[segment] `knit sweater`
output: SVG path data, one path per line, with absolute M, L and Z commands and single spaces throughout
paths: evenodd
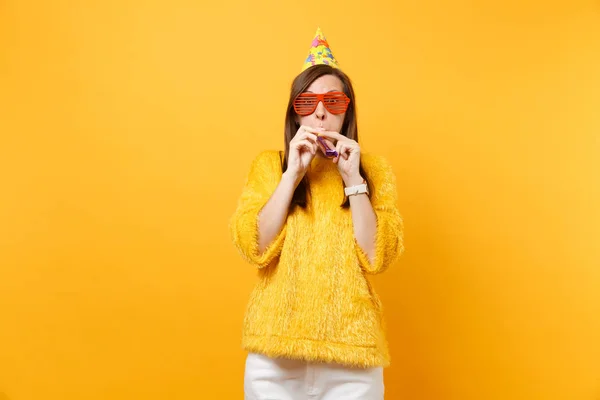
M 233 241 L 243 258 L 258 269 L 259 280 L 250 297 L 244 320 L 242 345 L 245 350 L 273 357 L 289 358 L 315 362 L 332 362 L 344 365 L 365 367 L 389 365 L 390 359 L 384 328 L 381 303 L 366 275 L 380 273 L 390 266 L 403 251 L 402 220 L 396 205 L 396 180 L 390 165 L 381 157 L 365 154 L 360 155 L 371 193 L 370 198 L 377 220 L 375 244 L 375 256 L 372 262 L 359 245 L 354 236 L 351 209 L 341 207 L 344 199 L 343 182 L 336 165 L 331 160 L 315 157 L 307 172 L 308 182 L 307 207 L 292 207 L 283 228 L 263 253 L 258 252 L 258 214 L 275 190 L 282 176 L 281 160 L 278 151 L 263 151 L 253 162 L 230 226 Z

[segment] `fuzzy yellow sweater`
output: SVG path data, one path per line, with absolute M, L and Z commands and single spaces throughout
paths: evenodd
M 397 200 L 395 177 L 390 166 L 383 158 L 365 154 L 361 158 L 371 192 L 370 199 L 377 218 L 376 254 L 373 264 L 355 241 L 350 208 L 341 208 L 344 199 L 343 182 L 335 164 L 326 159 L 315 157 L 307 173 L 309 191 L 306 209 L 296 207 L 288 215 L 286 223 L 276 238 L 261 255 L 258 251 L 258 214 L 276 188 L 281 178 L 281 163 L 278 151 L 264 151 L 254 160 L 238 205 L 230 224 L 233 242 L 244 258 L 258 268 L 260 279 L 250 298 L 244 321 L 243 346 L 247 351 L 261 353 L 271 357 L 281 357 L 320 362 L 333 362 L 353 366 L 388 366 L 389 354 L 384 332 L 381 303 L 367 279 L 366 274 L 376 274 L 385 270 L 403 250 L 402 221 L 396 205 Z

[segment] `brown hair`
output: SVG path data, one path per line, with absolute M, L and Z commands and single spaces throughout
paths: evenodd
M 296 120 L 296 114 L 293 107 L 294 99 L 300 94 L 306 91 L 309 86 L 318 78 L 325 75 L 332 75 L 338 77 L 341 81 L 343 85 L 343 92 L 351 99 L 346 113 L 340 134 L 358 142 L 358 133 L 355 96 L 351 81 L 347 75 L 340 70 L 327 65 L 315 65 L 305 70 L 295 78 L 291 86 L 291 91 L 286 113 L 284 137 L 285 151 L 283 155 L 282 166 L 282 171 L 285 172 L 287 165 L 289 149 L 289 144 L 298 130 L 299 126 Z M 292 199 L 291 206 L 297 205 L 301 207 L 306 207 L 307 199 L 308 180 L 306 175 L 298 185 L 295 191 Z M 361 176 L 366 179 L 366 176 L 361 163 L 359 168 Z M 349 202 L 347 199 L 342 206 L 349 207 Z

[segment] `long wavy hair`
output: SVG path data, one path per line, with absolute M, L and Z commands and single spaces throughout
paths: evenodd
M 322 76 L 327 75 L 332 75 L 338 77 L 341 81 L 343 85 L 343 92 L 351 99 L 347 110 L 345 116 L 340 134 L 358 142 L 358 133 L 355 96 L 351 81 L 347 75 L 339 69 L 334 68 L 328 65 L 315 65 L 305 70 L 295 78 L 291 86 L 291 90 L 286 112 L 284 136 L 285 151 L 282 160 L 282 171 L 286 172 L 289 150 L 289 144 L 298 130 L 299 126 L 293 106 L 294 99 L 299 95 L 307 90 L 310 85 L 316 80 Z M 298 185 L 295 191 L 292 199 L 291 206 L 295 206 L 306 207 L 307 202 L 308 180 L 306 175 Z M 363 178 L 367 178 L 361 162 L 360 169 L 360 173 Z M 342 205 L 342 207 L 349 207 L 349 202 L 347 199 Z

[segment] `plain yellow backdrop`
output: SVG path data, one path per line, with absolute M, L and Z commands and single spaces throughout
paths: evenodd
M 391 161 L 399 181 L 399 206 L 405 219 L 407 252 L 400 262 L 372 280 L 384 303 L 393 363 L 385 372 L 388 400 L 592 400 L 600 397 L 600 6 L 597 1 L 305 1 L 50 1 L 3 0 L 0 9 L 0 400 L 241 399 L 244 353 L 240 348 L 241 324 L 248 294 L 256 281 L 255 271 L 243 262 L 231 245 L 227 225 L 252 158 L 263 149 L 282 149 L 283 118 L 290 82 L 299 72 L 317 26 L 321 26 L 339 62 L 356 84 L 362 151 L 382 154 Z

